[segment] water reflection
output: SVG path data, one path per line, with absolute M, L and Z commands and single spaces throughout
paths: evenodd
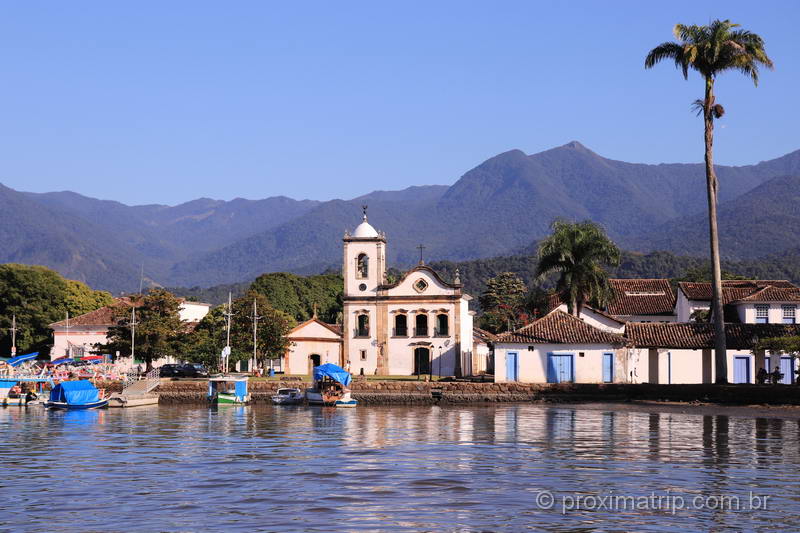
M 229 406 L 214 408 L 147 407 L 108 411 L 52 412 L 37 408 L 0 410 L 0 461 L 7 479 L 30 482 L 0 484 L 1 527 L 35 530 L 142 530 L 253 529 L 322 531 L 372 529 L 466 529 L 470 530 L 571 529 L 665 530 L 752 529 L 781 526 L 789 530 L 800 528 L 798 491 L 800 448 L 800 420 L 623 409 L 598 409 L 563 406 L 508 405 L 473 407 L 361 407 L 351 410 L 293 407 L 284 408 Z M 769 510 L 754 513 L 714 510 L 684 511 L 669 516 L 657 511 L 618 512 L 582 511 L 566 515 L 534 505 L 538 492 L 548 490 L 559 496 L 571 494 L 647 494 L 660 491 L 699 496 L 753 491 L 771 496 Z M 99 505 L 91 496 L 101 490 L 104 504 Z

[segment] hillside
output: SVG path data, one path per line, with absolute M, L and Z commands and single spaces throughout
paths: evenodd
M 155 205 L 129 206 L 119 202 L 98 200 L 69 192 L 35 194 L 3 189 L 0 207 L 16 216 L 3 219 L 0 230 L 7 240 L 0 252 L 0 262 L 42 264 L 103 289 L 125 292 L 138 287 L 139 270 L 143 264 L 146 282 L 171 286 L 208 286 L 249 280 L 264 272 L 283 271 L 310 274 L 341 266 L 341 236 L 358 223 L 362 204 L 368 204 L 371 223 L 387 234 L 389 264 L 411 265 L 418 259 L 417 245 L 426 245 L 425 255 L 455 262 L 511 254 L 547 234 L 553 218 L 590 219 L 601 223 L 623 248 L 645 252 L 660 249 L 705 257 L 705 188 L 702 164 L 635 164 L 604 158 L 575 141 L 566 145 L 528 156 L 516 149 L 497 155 L 464 174 L 451 186 L 416 186 L 397 191 L 375 191 L 350 200 L 298 201 L 283 197 L 225 201 L 202 198 L 174 206 Z M 746 259 L 784 253 L 799 246 L 786 229 L 796 227 L 796 181 L 781 176 L 800 176 L 800 150 L 777 159 L 746 166 L 717 168 L 722 186 L 720 196 L 723 252 L 728 258 Z
M 493 157 L 465 174 L 439 198 L 419 195 L 415 201 L 406 199 L 400 204 L 379 200 L 370 202 L 370 222 L 389 236 L 388 259 L 392 264 L 411 265 L 417 256 L 416 245 L 425 243 L 427 256 L 455 261 L 506 254 L 546 235 L 553 218 L 588 219 L 600 222 L 623 247 L 645 250 L 655 249 L 647 244 L 647 236 L 668 221 L 701 213 L 705 210 L 703 166 L 698 164 L 643 165 L 616 161 L 601 157 L 576 141 L 532 156 L 515 149 Z M 263 271 L 319 272 L 329 266 L 337 268 L 340 260 L 340 239 L 345 229 L 356 226 L 361 200 L 325 202 L 300 217 L 209 254 L 178 263 L 169 275 L 171 283 L 196 285 L 233 282 L 254 277 Z M 721 200 L 732 200 L 781 172 L 794 169 L 800 175 L 800 150 L 776 160 L 743 167 L 718 167 L 722 187 Z
M 742 259 L 765 256 L 796 248 L 800 242 L 796 230 L 800 225 L 800 174 L 793 176 L 783 176 L 772 179 L 758 186 L 746 194 L 720 204 L 718 210 L 718 220 L 720 235 L 720 249 L 722 257 L 732 259 Z M 637 238 L 638 249 L 665 249 L 679 254 L 700 255 L 708 254 L 708 216 L 704 213 L 671 221 L 657 228 L 645 238 Z

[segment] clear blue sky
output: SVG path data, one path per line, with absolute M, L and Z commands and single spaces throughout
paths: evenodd
M 773 158 L 800 148 L 797 96 L 800 83 L 800 2 L 579 2 L 406 1 L 402 2 L 212 2 L 171 0 L 126 2 L 5 2 L 0 11 L 1 72 L 0 97 L 0 182 L 16 189 L 32 191 L 68 190 L 127 203 L 178 203 L 202 196 L 224 199 L 285 195 L 296 198 L 349 198 L 377 189 L 397 189 L 416 184 L 450 184 L 484 159 L 515 147 L 533 153 L 577 139 L 603 156 L 634 162 L 696 162 L 702 159 L 701 122 L 689 112 L 690 101 L 702 96 L 702 81 L 694 74 L 687 83 L 669 63 L 645 72 L 642 59 L 650 48 L 670 38 L 675 22 L 704 24 L 713 18 L 729 18 L 764 36 L 777 70 L 764 73 L 759 88 L 738 74 L 727 74 L 718 81 L 718 99 L 729 112 L 718 125 L 717 162 L 740 165 Z

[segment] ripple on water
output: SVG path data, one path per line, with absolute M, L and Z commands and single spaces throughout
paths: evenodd
M 718 529 L 800 530 L 800 471 L 800 426 L 796 419 L 690 414 L 651 410 L 577 408 L 568 406 L 505 405 L 445 408 L 365 407 L 347 411 L 258 407 L 219 409 L 164 407 L 57 414 L 40 409 L 0 410 L 0 460 L 7 483 L 0 484 L 0 528 L 41 531 L 108 530 L 294 530 L 421 530 L 518 531 L 522 530 L 687 531 Z M 721 512 L 706 509 L 687 512 L 579 510 L 568 514 L 536 508 L 536 496 L 546 490 L 557 496 L 613 494 L 639 496 L 666 490 L 689 497 L 752 492 L 770 496 L 770 508 L 755 513 Z

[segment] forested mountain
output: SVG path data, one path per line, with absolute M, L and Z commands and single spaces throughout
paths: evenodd
M 719 205 L 718 216 L 721 256 L 732 259 L 741 259 L 759 257 L 790 250 L 800 245 L 800 239 L 797 232 L 800 227 L 800 173 L 793 176 L 783 176 L 771 179 L 745 194 Z M 678 254 L 699 255 L 708 253 L 708 221 L 706 213 L 702 213 L 668 222 L 654 230 L 649 236 L 636 238 L 639 249 L 657 249 L 670 250 Z
M 635 164 L 603 158 L 577 142 L 528 156 L 517 149 L 494 156 L 463 175 L 453 186 L 410 187 L 401 191 L 376 191 L 351 200 L 298 201 L 282 197 L 254 200 L 221 201 L 202 198 L 173 207 L 160 205 L 128 206 L 118 202 L 97 200 L 69 192 L 34 194 L 1 189 L 0 208 L 13 215 L 0 220 L 0 234 L 4 239 L 0 261 L 42 264 L 97 287 L 117 292 L 138 289 L 139 271 L 143 263 L 147 283 L 175 286 L 207 286 L 251 280 L 263 272 L 282 271 L 309 274 L 340 268 L 342 235 L 359 223 L 361 204 L 369 204 L 369 222 L 388 235 L 388 263 L 407 266 L 418 260 L 417 244 L 425 244 L 425 257 L 453 261 L 507 255 L 546 235 L 554 218 L 589 219 L 601 223 L 622 248 L 645 251 L 661 249 L 706 256 L 704 168 L 699 164 Z M 722 250 L 725 257 L 747 259 L 786 253 L 800 246 L 790 230 L 797 226 L 797 186 L 800 182 L 800 150 L 774 160 L 738 167 L 719 166 Z

